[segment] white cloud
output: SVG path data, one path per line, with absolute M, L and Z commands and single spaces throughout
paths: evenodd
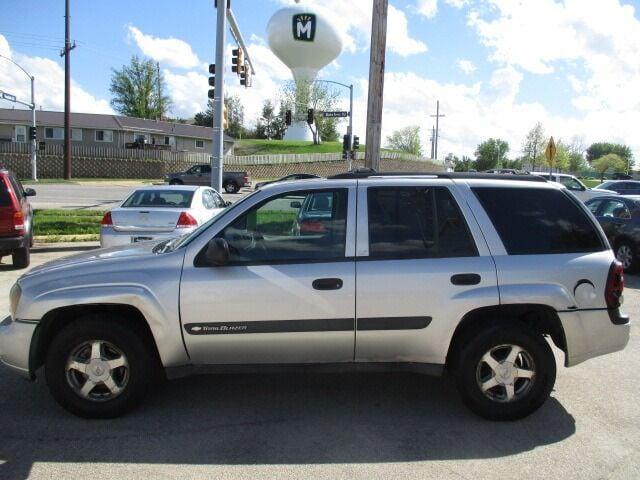
M 416 5 L 418 13 L 428 18 L 432 18 L 436 15 L 437 11 L 437 0 L 418 0 L 417 5 Z
M 307 0 L 307 4 L 312 5 L 329 18 L 331 22 L 341 34 L 343 39 L 344 50 L 350 53 L 354 53 L 368 50 L 370 43 L 372 15 L 372 0 Z M 422 53 L 427 51 L 427 45 L 423 42 L 412 37 L 409 32 L 406 13 L 389 4 L 388 11 L 387 45 L 388 51 L 404 56 Z M 285 5 L 294 4 L 294 0 L 278 0 Z
M 64 110 L 64 70 L 58 63 L 48 58 L 25 55 L 12 51 L 10 45 L 4 36 L 0 34 L 0 53 L 11 58 L 19 64 L 28 72 L 35 77 L 35 99 L 37 107 L 47 110 Z M 15 95 L 21 100 L 30 102 L 30 81 L 24 73 L 6 60 L 0 59 L 0 85 L 2 89 Z M 72 80 L 71 89 L 71 106 L 73 112 L 96 113 L 113 113 L 107 100 L 93 96 Z M 20 107 L 10 102 L 1 101 L 0 108 Z
M 129 37 L 133 39 L 143 54 L 167 66 L 187 69 L 195 67 L 201 63 L 189 44 L 182 40 L 170 37 L 166 38 L 155 37 L 144 33 L 134 26 L 130 25 L 127 28 Z
M 458 59 L 457 64 L 458 68 L 464 73 L 468 75 L 469 75 L 473 74 L 476 70 L 477 69 L 475 65 L 471 60 L 465 59 Z

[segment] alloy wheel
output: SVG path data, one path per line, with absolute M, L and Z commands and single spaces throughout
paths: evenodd
M 624 244 L 619 246 L 616 252 L 616 258 L 621 262 L 624 269 L 627 270 L 631 265 L 633 261 L 633 253 L 630 246 Z
M 536 373 L 535 364 L 530 353 L 518 345 L 507 344 L 493 347 L 482 356 L 476 370 L 476 378 L 478 385 L 485 396 L 493 401 L 502 402 L 513 402 L 525 396 L 530 390 L 535 381 Z

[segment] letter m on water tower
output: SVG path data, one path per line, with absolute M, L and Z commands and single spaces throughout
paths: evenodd
M 302 13 L 304 14 L 297 14 L 293 16 L 293 35 L 295 40 L 313 42 L 315 37 L 316 27 L 316 16 L 313 14 Z

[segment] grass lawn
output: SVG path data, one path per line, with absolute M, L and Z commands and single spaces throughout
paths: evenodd
M 93 240 L 97 239 L 100 231 L 100 223 L 103 216 L 103 212 L 94 210 L 76 210 L 44 209 L 44 210 L 34 210 L 34 234 L 36 237 L 49 236 L 64 236 L 75 235 L 85 237 L 81 240 Z
M 342 142 L 326 142 L 320 145 L 315 145 L 311 142 L 299 141 L 264 140 L 256 139 L 247 139 L 245 140 L 240 140 L 235 143 L 235 155 L 239 156 L 254 155 L 285 154 L 325 153 L 335 153 L 342 152 Z
M 587 187 L 592 188 L 602 183 L 599 179 L 585 179 L 581 180 Z

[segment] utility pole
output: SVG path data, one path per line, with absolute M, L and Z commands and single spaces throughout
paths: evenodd
M 373 6 L 369 80 L 365 161 L 365 166 L 378 171 L 380 166 L 381 126 L 383 101 L 387 23 L 388 0 L 373 0 Z
M 70 0 L 65 0 L 65 43 L 63 51 L 60 55 L 65 57 L 65 101 L 64 124 L 64 171 L 63 175 L 66 180 L 71 179 L 71 137 L 70 114 L 70 84 L 71 80 L 70 75 L 70 51 L 76 47 L 75 42 L 71 46 L 70 35 L 70 16 L 69 12 L 70 8 Z
M 157 71 L 157 92 L 158 100 L 156 120 L 162 120 L 162 114 L 163 110 L 162 101 L 162 97 L 160 77 L 160 69 L 159 62 L 156 63 Z
M 436 115 L 431 115 L 431 117 L 435 117 L 436 119 L 435 136 L 435 143 L 434 154 L 433 158 L 437 160 L 438 156 L 438 151 L 439 129 L 439 118 L 444 117 L 446 116 L 443 113 L 441 116 L 439 109 L 439 99 L 437 102 L 437 106 Z
M 430 159 L 434 160 L 434 156 L 435 138 L 435 128 L 436 127 L 432 126 L 432 132 L 430 140 L 431 144 L 431 152 Z

